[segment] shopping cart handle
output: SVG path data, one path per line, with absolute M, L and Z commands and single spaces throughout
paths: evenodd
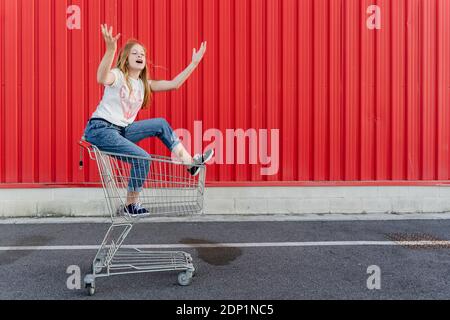
M 85 140 L 83 135 L 83 137 L 79 140 L 78 144 L 80 145 L 80 156 L 79 167 L 81 171 L 83 168 L 83 155 L 82 148 L 84 148 L 88 151 L 89 155 L 89 157 L 91 160 L 95 160 L 95 158 L 93 150 L 94 146 L 90 143 Z
M 88 142 L 82 138 L 79 142 L 79 145 L 89 150 L 92 149 L 92 144 Z

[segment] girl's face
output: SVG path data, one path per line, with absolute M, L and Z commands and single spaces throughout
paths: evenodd
M 128 64 L 130 69 L 138 70 L 141 71 L 145 68 L 146 62 L 145 50 L 144 49 L 141 45 L 137 44 L 131 48 L 130 53 L 128 57 Z

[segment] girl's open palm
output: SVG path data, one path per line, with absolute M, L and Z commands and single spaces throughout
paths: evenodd
M 202 59 L 205 53 L 206 49 L 206 41 L 204 42 L 202 42 L 199 50 L 197 52 L 195 48 L 193 50 L 192 61 L 196 64 L 198 64 Z
M 112 32 L 112 26 L 111 26 L 108 31 L 108 27 L 105 23 L 105 25 L 102 24 L 101 26 L 101 30 L 108 50 L 116 50 L 117 48 L 117 41 L 120 37 L 121 35 L 120 33 L 113 37 Z

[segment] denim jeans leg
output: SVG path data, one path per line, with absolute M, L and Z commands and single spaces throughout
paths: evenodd
M 169 124 L 164 118 L 154 118 L 135 122 L 128 126 L 125 130 L 125 138 L 135 143 L 137 143 L 145 138 L 152 137 L 158 137 L 171 152 L 180 142 L 178 137 Z
M 144 184 L 149 172 L 150 166 L 150 160 L 148 155 L 147 159 L 143 159 L 131 158 L 131 161 L 125 161 L 132 164 L 132 168 L 130 174 L 130 179 L 128 185 L 128 191 L 133 192 L 141 192 Z M 130 158 L 127 159 L 130 160 Z
M 141 191 L 150 170 L 150 157 L 148 153 L 140 147 L 122 136 L 120 131 L 115 127 L 101 121 L 92 121 L 85 130 L 85 136 L 87 141 L 98 147 L 101 151 L 120 154 L 127 156 L 135 156 L 144 158 L 146 159 L 141 159 L 115 156 L 117 158 L 131 164 L 130 179 L 128 183 L 128 191 L 137 192 Z

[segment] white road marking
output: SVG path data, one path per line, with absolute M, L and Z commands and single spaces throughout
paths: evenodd
M 249 243 L 233 243 L 193 244 L 176 244 L 124 245 L 121 248 L 158 249 L 194 248 L 230 248 L 228 247 L 239 248 L 278 247 L 310 247 L 333 246 L 443 246 L 450 247 L 450 241 L 400 241 L 396 242 L 392 241 L 321 241 L 317 242 L 271 242 Z M 53 246 L 4 246 L 0 247 L 0 251 L 39 251 L 46 250 L 50 251 L 59 250 L 97 250 L 99 245 L 57 245 Z
M 269 214 L 257 215 L 221 215 L 215 214 L 174 217 L 153 217 L 140 219 L 138 223 L 156 223 L 179 222 L 243 222 L 250 221 L 248 222 L 293 221 L 381 221 L 394 221 L 417 220 L 450 220 L 450 213 L 411 213 L 397 214 L 381 213 L 379 214 L 291 214 L 279 214 L 273 215 Z M 59 218 L 44 217 L 40 218 L 6 218 L 0 219 L 0 225 L 5 224 L 59 224 L 82 223 L 102 223 L 104 224 L 111 223 L 111 218 L 105 217 L 65 217 Z

